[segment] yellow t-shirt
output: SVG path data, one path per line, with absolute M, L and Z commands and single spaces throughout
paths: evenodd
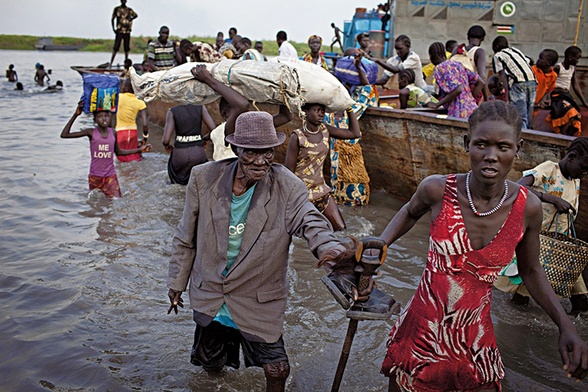
M 116 118 L 116 130 L 137 129 L 137 125 L 136 120 L 138 112 L 146 108 L 145 102 L 135 97 L 135 95 L 131 93 L 122 93 L 119 95 L 118 108 Z

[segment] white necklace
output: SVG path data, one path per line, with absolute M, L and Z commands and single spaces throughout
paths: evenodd
M 303 125 L 303 130 L 309 134 L 316 134 L 320 132 L 321 130 L 321 125 L 325 125 L 324 124 L 320 124 L 317 129 L 316 131 L 310 131 L 307 127 L 306 121 Z
M 466 176 L 466 192 L 469 204 L 471 209 L 476 216 L 483 217 L 490 215 L 497 211 L 502 205 L 506 199 L 508 195 L 508 184 L 505 179 L 504 184 L 505 189 L 502 197 L 496 206 L 490 210 L 486 212 L 478 212 L 474 204 L 472 199 L 471 194 L 469 183 L 471 174 L 471 171 L 469 171 Z

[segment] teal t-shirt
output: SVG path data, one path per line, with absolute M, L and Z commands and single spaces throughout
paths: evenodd
M 232 195 L 231 202 L 231 207 L 229 227 L 229 233 L 227 253 L 227 265 L 222 276 L 226 276 L 230 268 L 239 254 L 244 233 L 251 200 L 255 189 L 255 184 L 241 196 Z M 214 319 L 214 320 L 226 326 L 238 329 L 231 316 L 228 308 L 224 302 Z

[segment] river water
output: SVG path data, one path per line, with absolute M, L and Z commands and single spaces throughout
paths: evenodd
M 172 236 L 184 205 L 184 187 L 169 184 L 166 169 L 167 157 L 160 145 L 157 130 L 152 131 L 155 152 L 146 154 L 142 162 L 116 163 L 123 197 L 110 201 L 98 193 L 88 193 L 89 146 L 85 139 L 60 140 L 60 131 L 73 113 L 82 91 L 82 79 L 69 65 L 95 65 L 109 60 L 109 53 L 0 51 L 0 65 L 14 64 L 25 91 L 13 91 L 14 85 L 2 80 L 0 88 L 0 391 L 129 391 L 133 390 L 200 391 L 264 391 L 263 372 L 258 368 L 241 369 L 213 377 L 188 363 L 194 325 L 189 310 L 183 309 L 179 315 L 167 315 L 166 277 Z M 314 267 L 315 262 L 303 241 L 295 239 L 288 276 L 290 291 L 284 335 L 293 370 L 286 386 L 289 391 L 329 391 L 349 321 L 319 280 L 323 273 Z M 493 317 L 498 342 L 506 368 L 504 391 L 586 391 L 586 382 L 576 383 L 564 377 L 556 347 L 557 329 L 536 304 L 522 310 L 512 306 L 506 293 L 494 292 Z M 386 391 L 388 381 L 378 373 L 392 321 L 361 321 L 342 383 L 341 391 Z M 424 218 L 412 231 L 390 248 L 388 258 L 377 281 L 381 289 L 405 304 L 414 293 L 423 269 L 427 248 L 428 224 Z M 371 205 L 361 208 L 342 207 L 351 236 L 378 235 L 402 203 L 380 192 L 373 192 Z M 49 94 L 33 86 L 34 65 L 38 61 L 52 71 L 52 82 L 63 80 L 64 91 Z M 588 340 L 588 318 L 574 318 L 580 334 Z M 92 125 L 90 117 L 82 117 L 74 128 Z

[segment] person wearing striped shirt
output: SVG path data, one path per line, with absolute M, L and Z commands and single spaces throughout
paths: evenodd
M 168 26 L 162 26 L 159 31 L 159 37 L 155 40 L 149 43 L 147 59 L 149 65 L 152 71 L 167 70 L 177 65 L 176 53 L 175 52 L 174 43 L 168 40 L 170 32 Z
M 492 46 L 494 54 L 492 61 L 494 73 L 499 74 L 505 90 L 506 103 L 511 103 L 517 108 L 523 120 L 523 126 L 528 129 L 532 122 L 532 118 L 536 93 L 536 79 L 530 65 L 530 59 L 518 49 L 509 46 L 508 41 L 504 36 L 499 36 L 494 39 Z

